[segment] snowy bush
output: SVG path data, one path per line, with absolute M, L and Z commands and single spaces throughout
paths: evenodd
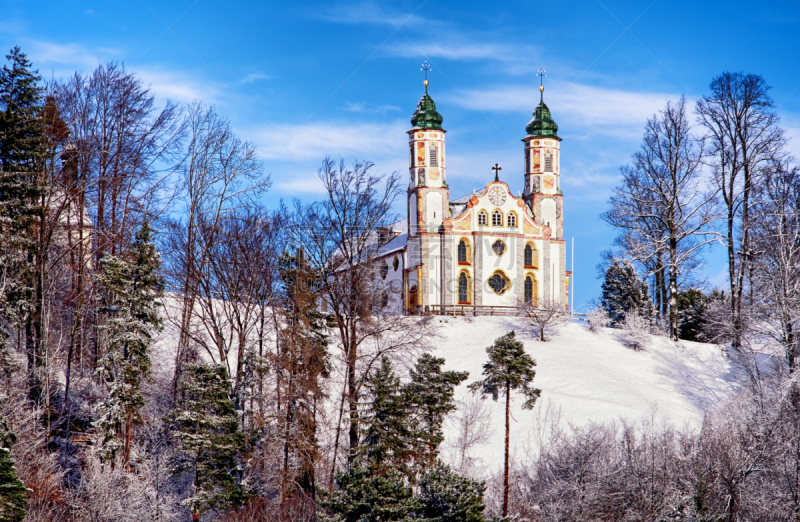
M 609 326 L 610 320 L 607 311 L 601 307 L 596 307 L 587 313 L 587 322 L 589 331 L 593 333 L 598 333 L 603 328 Z
M 622 324 L 624 342 L 631 348 L 637 351 L 646 349 L 650 341 L 650 321 L 646 318 L 634 313 L 626 314 L 625 319 Z

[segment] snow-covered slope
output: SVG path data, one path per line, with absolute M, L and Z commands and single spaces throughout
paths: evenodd
M 521 398 L 512 402 L 512 419 L 511 432 L 512 452 L 521 457 L 525 451 L 536 447 L 536 433 L 543 428 L 543 418 L 560 411 L 560 422 L 564 425 L 625 419 L 634 422 L 651 417 L 654 411 L 659 419 L 680 427 L 697 427 L 702 421 L 704 411 L 728 397 L 741 381 L 742 375 L 724 356 L 719 346 L 688 342 L 675 343 L 664 337 L 653 336 L 650 346 L 644 351 L 633 351 L 622 343 L 620 330 L 608 329 L 593 335 L 583 324 L 567 324 L 554 329 L 549 342 L 541 342 L 516 318 L 480 317 L 471 320 L 460 318 L 442 319 L 440 332 L 443 337 L 433 354 L 446 359 L 446 369 L 471 372 L 469 378 L 455 393 L 462 400 L 468 400 L 467 385 L 481 378 L 482 366 L 487 358 L 485 348 L 507 331 L 514 330 L 528 352 L 537 362 L 536 386 L 543 392 L 533 411 L 521 410 Z M 492 470 L 502 465 L 504 422 L 504 405 L 502 399 L 496 404 L 489 397 L 485 402 L 490 411 L 492 434 L 490 440 L 470 451 L 473 457 L 482 459 L 484 465 Z M 446 445 L 451 448 L 451 458 L 458 437 L 457 412 L 448 427 Z

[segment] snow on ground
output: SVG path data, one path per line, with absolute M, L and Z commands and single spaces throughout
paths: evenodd
M 461 317 L 442 319 L 440 331 L 442 340 L 433 354 L 446 360 L 445 369 L 470 372 L 469 378 L 456 390 L 456 397 L 465 400 L 468 396 L 467 385 L 482 378 L 482 366 L 487 359 L 485 350 L 498 337 L 513 329 L 537 364 L 535 386 L 543 392 L 533 411 L 521 410 L 521 396 L 512 394 L 511 454 L 523 458 L 525 450 L 536 446 L 536 432 L 542 428 L 541 418 L 546 410 L 560 412 L 562 426 L 619 420 L 635 422 L 651 417 L 654 410 L 658 419 L 679 427 L 699 427 L 705 411 L 729 397 L 744 377 L 723 354 L 720 346 L 682 341 L 676 344 L 665 337 L 653 336 L 651 345 L 644 351 L 637 352 L 626 347 L 621 340 L 621 331 L 608 328 L 596 334 L 590 333 L 585 325 L 574 323 L 554 328 L 549 342 L 541 342 L 518 318 L 480 317 L 469 319 Z M 493 470 L 503 465 L 504 403 L 502 398 L 495 404 L 489 396 L 484 402 L 490 409 L 492 432 L 491 440 L 471 450 L 472 457 L 482 459 L 483 466 Z M 458 437 L 456 422 L 459 413 L 454 413 L 447 429 L 445 447 L 453 447 Z M 451 460 L 458 462 L 451 449 Z
M 533 411 L 521 410 L 521 396 L 512 393 L 511 454 L 523 458 L 527 450 L 538 448 L 537 438 L 546 427 L 542 418 L 558 418 L 561 426 L 622 420 L 636 422 L 653 416 L 677 427 L 699 427 L 705 411 L 728 398 L 746 377 L 724 354 L 720 346 L 683 341 L 677 344 L 664 337 L 652 336 L 650 346 L 644 351 L 634 351 L 621 342 L 622 331 L 608 328 L 593 335 L 584 324 L 574 323 L 560 326 L 550 332 L 548 342 L 540 342 L 535 332 L 526 327 L 520 317 L 433 317 L 439 336 L 433 354 L 446 360 L 445 369 L 469 372 L 469 377 L 456 391 L 456 398 L 462 402 L 460 411 L 452 412 L 446 426 L 446 440 L 441 450 L 444 458 L 457 466 L 461 461 L 455 446 L 458 438 L 458 418 L 471 396 L 466 386 L 482 378 L 482 366 L 487 359 L 486 348 L 509 330 L 514 330 L 528 352 L 537 362 L 535 386 L 543 391 Z M 488 441 L 472 448 L 467 456 L 475 460 L 476 472 L 500 470 L 503 462 L 504 402 L 502 398 L 496 403 L 488 397 L 483 403 L 488 411 L 491 435 Z M 154 372 L 172 376 L 178 333 L 174 320 L 165 322 L 165 329 L 153 345 Z M 336 335 L 332 331 L 330 351 L 334 368 L 330 384 L 329 422 L 335 418 L 342 375 L 340 352 L 334 344 Z M 178 317 L 178 304 L 173 295 L 165 299 L 165 312 L 174 318 Z M 209 361 L 209 355 L 200 350 L 200 357 Z M 235 361 L 230 360 L 231 369 L 235 369 Z

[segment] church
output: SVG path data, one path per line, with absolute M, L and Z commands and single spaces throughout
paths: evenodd
M 411 119 L 409 135 L 409 183 L 406 195 L 407 218 L 381 232 L 385 240 L 378 253 L 379 274 L 388 288 L 399 290 L 384 293 L 384 306 L 407 313 L 457 314 L 464 313 L 505 315 L 523 303 L 539 306 L 550 303 L 568 304 L 569 273 L 566 269 L 566 245 L 563 228 L 563 196 L 560 185 L 560 141 L 557 126 L 543 100 L 544 87 L 540 86 L 540 101 L 526 127 L 527 135 L 523 140 L 524 168 L 521 190 L 499 180 L 500 165 L 494 165 L 495 177 L 482 190 L 451 200 L 447 180 L 447 152 L 443 119 L 428 91 L 427 78 L 424 93 Z

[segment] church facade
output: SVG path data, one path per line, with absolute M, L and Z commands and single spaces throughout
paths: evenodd
M 447 180 L 447 149 L 442 117 L 428 93 L 427 88 L 411 119 L 412 126 L 409 132 L 409 183 L 407 191 L 407 219 L 393 225 L 377 259 L 381 276 L 390 288 L 403 290 L 385 295 L 384 305 L 410 313 L 456 313 L 482 310 L 491 313 L 501 313 L 524 302 L 537 306 L 546 303 L 568 304 L 569 273 L 566 269 L 566 245 L 563 227 L 563 196 L 560 184 L 560 141 L 556 124 L 542 98 L 526 128 L 527 136 L 523 139 L 524 171 L 519 178 L 520 186 L 513 189 L 496 175 L 482 190 L 451 200 Z

